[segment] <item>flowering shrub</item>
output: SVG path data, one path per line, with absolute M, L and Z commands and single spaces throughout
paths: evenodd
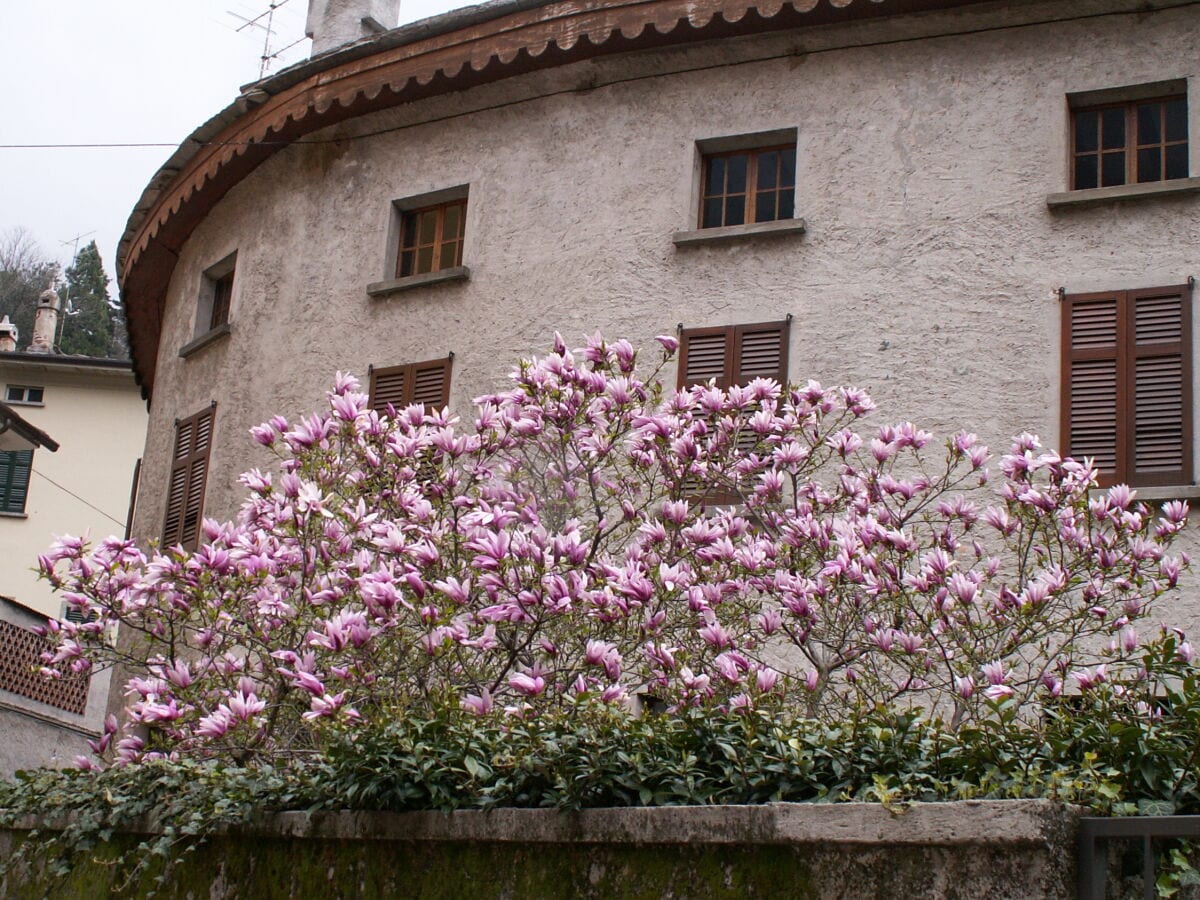
M 1047 698 L 1141 678 L 1138 627 L 1154 600 L 1174 587 L 1186 560 L 1167 552 L 1187 517 L 1184 503 L 1168 503 L 1155 515 L 1122 486 L 1096 494 L 1093 467 L 1042 450 L 1035 436 L 1020 435 L 989 483 L 988 452 L 968 433 L 939 444 L 912 423 L 865 425 L 873 404 L 861 390 L 757 381 L 727 390 L 702 385 L 667 393 L 653 373 L 641 375 L 631 345 L 597 338 L 572 353 L 558 339 L 548 356 L 519 363 L 510 390 L 479 399 L 469 427 L 448 413 L 415 406 L 378 415 L 354 378 L 338 374 L 326 410 L 293 423 L 276 416 L 251 434 L 279 457 L 278 472 L 242 475 L 249 494 L 234 523 L 203 522 L 204 544 L 194 553 L 166 547 L 148 558 L 132 541 L 61 539 L 41 561 L 42 572 L 89 621 L 56 623 L 48 676 L 119 662 L 131 666 L 127 732 L 112 718 L 94 750 L 125 762 L 150 754 L 228 754 L 241 761 L 299 753 L 324 745 L 331 727 L 460 705 L 473 713 L 527 717 L 585 703 L 627 704 L 642 696 L 673 709 L 768 710 L 785 705 L 828 724 L 883 706 L 930 710 L 957 727 L 997 713 L 1034 718 Z M 661 337 L 666 363 L 676 341 Z

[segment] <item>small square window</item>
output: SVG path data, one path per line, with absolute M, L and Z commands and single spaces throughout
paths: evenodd
M 1166 181 L 1189 177 L 1188 118 L 1186 93 L 1179 91 L 1152 96 L 1135 96 L 1145 92 L 1132 88 L 1090 95 L 1102 98 L 1107 93 L 1113 94 L 1111 102 L 1083 103 L 1072 101 L 1072 140 L 1071 185 L 1075 190 Z
M 401 211 L 401 230 L 396 271 L 397 278 L 436 272 L 462 266 L 467 201 L 464 196 L 450 201 L 415 209 Z
M 20 405 L 43 405 L 44 397 L 44 388 L 39 386 L 7 385 L 5 396 L 5 402 Z
M 699 222 L 700 229 L 775 221 L 794 218 L 796 144 L 792 143 L 706 154 L 703 159 Z
M 195 335 L 199 337 L 229 324 L 233 293 L 237 256 L 235 252 L 204 271 L 202 278 L 201 290 L 198 302 Z
M 210 329 L 214 329 L 228 322 L 230 303 L 232 293 L 234 273 L 230 272 L 214 280 L 213 287 L 213 300 L 210 321 Z

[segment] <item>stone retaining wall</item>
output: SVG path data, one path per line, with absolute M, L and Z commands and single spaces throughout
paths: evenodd
M 164 895 L 182 898 L 282 897 L 527 898 L 750 898 L 936 897 L 941 898 L 1068 898 L 1074 896 L 1076 810 L 1051 801 L 984 801 L 923 804 L 892 810 L 872 804 L 742 806 L 589 810 L 575 813 L 515 809 L 442 813 L 285 813 L 264 818 L 253 827 L 213 839 L 173 872 Z M 136 845 L 137 835 L 125 835 L 57 885 L 29 871 L 0 883 L 0 896 L 16 898 L 52 896 L 103 896 L 116 886 L 122 896 L 136 896 L 145 886 L 121 886 L 119 868 L 107 864 L 119 849 Z M 0 858 L 7 858 L 20 832 L 0 832 Z

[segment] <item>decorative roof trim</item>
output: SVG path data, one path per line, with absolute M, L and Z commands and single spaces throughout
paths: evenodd
M 298 138 L 341 121 L 427 97 L 596 56 L 637 49 L 794 28 L 802 25 L 965 5 L 973 0 L 549 0 L 498 0 L 399 28 L 317 57 L 243 89 L 240 99 L 192 133 L 152 179 L 131 215 L 117 253 L 118 276 L 127 312 L 134 372 L 146 398 L 152 391 L 166 288 L 179 250 L 206 213 L 238 182 L 269 157 Z

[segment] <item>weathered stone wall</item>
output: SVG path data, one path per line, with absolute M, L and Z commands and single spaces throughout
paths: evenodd
M 169 879 L 166 897 L 203 897 L 622 898 L 863 898 L 867 897 L 1010 898 L 1068 898 L 1074 896 L 1074 810 L 1048 801 L 990 801 L 924 804 L 894 811 L 866 804 L 592 810 L 572 814 L 546 810 L 388 814 L 282 814 L 246 834 L 217 838 L 194 854 Z M 123 871 L 110 865 L 114 847 L 110 846 L 91 864 L 79 868 L 60 884 L 26 874 L 0 883 L 4 897 L 103 896 L 120 880 Z M 0 831 L 0 856 L 8 856 L 17 834 Z M 115 845 L 127 849 L 137 841 L 129 836 Z M 137 886 L 125 886 L 122 896 L 136 895 Z
M 598 329 L 652 350 L 652 336 L 677 327 L 769 321 L 792 315 L 790 375 L 868 387 L 888 420 L 911 419 L 941 433 L 965 426 L 996 447 L 1024 429 L 1059 444 L 1060 285 L 1072 292 L 1178 284 L 1200 270 L 1198 195 L 1167 196 L 1052 211 L 1046 197 L 1067 187 L 1069 120 L 1066 93 L 1178 78 L 1190 78 L 1192 103 L 1200 93 L 1200 14 L 1194 7 L 1151 10 L 1127 0 L 999 4 L 625 54 L 518 77 L 348 121 L 281 151 L 228 193 L 183 247 L 169 290 L 136 525 L 139 538 L 157 537 L 161 529 L 174 420 L 219 401 L 206 514 L 232 516 L 241 498 L 235 475 L 270 459 L 247 439 L 246 430 L 277 412 L 291 415 L 318 407 L 336 369 L 352 371 L 454 354 L 451 406 L 469 416 L 471 398 L 502 386 L 516 357 L 546 348 L 555 329 L 573 342 Z M 676 249 L 670 236 L 693 225 L 700 139 L 786 128 L 798 129 L 796 215 L 807 220 L 807 234 Z M 465 256 L 471 279 L 372 299 L 365 286 L 385 278 L 393 200 L 469 184 Z M 202 271 L 237 250 L 231 335 L 182 360 L 178 349 L 193 339 Z M 1192 174 L 1200 170 L 1200 117 L 1192 109 Z M 1200 624 L 1200 603 L 1169 615 L 1185 626 Z

